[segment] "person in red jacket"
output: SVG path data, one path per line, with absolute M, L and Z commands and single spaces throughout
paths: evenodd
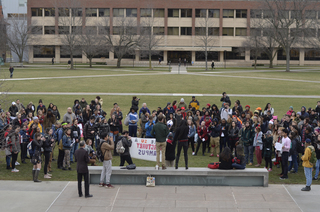
M 206 126 L 205 125 L 205 121 L 202 121 L 200 126 L 199 126 L 197 130 L 198 135 L 198 139 L 197 143 L 198 142 L 196 150 L 196 153 L 193 155 L 197 155 L 197 153 L 199 149 L 201 144 L 202 144 L 202 150 L 203 156 L 205 156 L 206 142 L 208 139 L 208 131 Z

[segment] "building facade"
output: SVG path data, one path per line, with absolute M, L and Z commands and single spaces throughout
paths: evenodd
M 108 0 L 79 0 L 70 5 L 71 0 L 61 1 L 60 4 L 50 0 L 28 0 L 27 13 L 29 24 L 37 27 L 36 39 L 29 43 L 29 63 L 50 62 L 53 56 L 57 63 L 69 61 L 70 53 L 64 51 L 65 47 L 61 39 L 62 34 L 65 33 L 66 27 L 60 25 L 60 19 L 66 18 L 64 14 L 66 10 L 69 18 L 74 16 L 83 22 L 79 27 L 88 28 L 98 34 L 100 33 L 99 27 L 103 26 L 108 27 L 110 33 L 116 35 L 118 18 L 126 17 L 138 25 L 149 19 L 155 20 L 151 31 L 155 34 L 164 37 L 156 48 L 157 52 L 152 58 L 155 62 L 160 57 L 165 63 L 169 62 L 174 63 L 178 62 L 179 58 L 186 59 L 188 63 L 204 64 L 204 44 L 201 40 L 202 33 L 200 29 L 207 28 L 210 35 L 210 41 L 208 49 L 208 61 L 223 62 L 238 64 L 249 65 L 254 61 L 250 50 L 243 48 L 243 44 L 250 32 L 252 21 L 252 10 L 259 9 L 259 2 L 247 0 L 177 0 L 173 1 L 167 0 L 158 1 L 154 0 L 124 0 L 120 1 Z M 291 50 L 291 64 L 300 65 L 309 65 L 320 64 L 320 57 L 316 51 L 299 47 Z M 114 63 L 116 58 L 113 53 L 107 51 L 95 57 L 92 61 Z M 136 50 L 135 55 L 125 55 L 123 62 L 142 62 L 148 60 Z M 286 64 L 286 58 L 284 51 L 279 50 L 273 61 L 274 64 Z M 74 54 L 75 61 L 84 63 L 89 61 L 80 51 Z M 258 58 L 258 63 L 269 64 L 268 58 L 262 54 Z M 72 9 L 67 8 L 78 8 L 75 15 Z M 67 31 L 74 30 L 67 27 Z

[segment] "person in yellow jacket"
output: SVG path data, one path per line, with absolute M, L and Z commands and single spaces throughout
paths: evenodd
M 194 110 L 199 110 L 200 106 L 198 101 L 196 100 L 195 96 L 192 96 L 192 101 L 190 101 L 189 105 L 190 105 L 194 108 L 196 109 Z
M 29 129 L 33 123 L 38 127 L 40 128 L 40 133 L 42 133 L 43 132 L 42 127 L 43 126 L 39 123 L 39 119 L 37 116 L 33 117 L 33 121 L 30 122 L 28 126 Z
M 302 166 L 304 167 L 304 171 L 306 179 L 306 187 L 302 188 L 301 191 L 310 191 L 311 189 L 312 178 L 312 174 L 313 164 L 310 163 L 310 160 L 312 155 L 312 151 L 315 151 L 310 139 L 306 139 L 305 144 L 305 150 L 304 154 L 301 158 L 303 162 Z

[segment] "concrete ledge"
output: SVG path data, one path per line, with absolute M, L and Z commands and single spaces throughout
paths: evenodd
M 243 170 L 221 170 L 217 169 L 213 170 L 208 168 L 190 168 L 187 170 L 183 167 L 176 170 L 170 167 L 166 170 L 157 170 L 153 167 L 137 167 L 137 169 L 133 170 L 120 169 L 120 167 L 112 167 L 111 184 L 134 185 L 146 185 L 146 177 L 150 175 L 156 178 L 156 185 L 185 185 L 208 186 L 261 186 L 268 187 L 269 174 L 267 170 L 263 168 L 251 168 Z M 89 168 L 90 184 L 98 184 L 100 181 L 100 177 L 102 169 L 102 166 L 90 166 Z

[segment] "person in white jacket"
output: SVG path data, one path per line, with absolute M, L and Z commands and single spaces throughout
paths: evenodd
M 262 161 L 262 155 L 263 145 L 262 136 L 263 132 L 262 134 L 261 129 L 260 127 L 256 127 L 255 131 L 255 135 L 253 145 L 255 148 L 255 153 L 257 160 L 257 165 L 254 166 L 259 167 L 261 165 Z
M 221 120 L 223 119 L 228 120 L 228 115 L 232 115 L 232 109 L 229 107 L 229 103 L 224 103 L 224 108 L 222 108 L 220 112 L 221 116 Z

